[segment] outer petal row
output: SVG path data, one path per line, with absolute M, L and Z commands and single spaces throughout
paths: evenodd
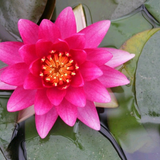
M 24 44 L 20 42 L 2 42 L 4 43 L 0 43 L 0 54 L 1 52 L 0 56 L 0 60 L 9 65 L 15 64 L 16 63 L 23 62 L 23 61 L 20 55 L 19 56 L 19 52 L 18 52 L 20 47 Z
M 68 7 L 66 8 L 61 12 L 57 18 L 55 23 L 58 28 L 59 28 L 61 35 L 62 39 L 64 39 L 76 33 L 76 23 L 74 14 L 71 7 Z
M 135 55 L 133 54 L 131 54 L 125 51 L 118 49 L 111 48 L 107 48 L 107 49 L 111 54 L 112 52 L 113 58 L 111 60 L 106 63 L 106 65 L 111 67 L 114 68 L 119 66 L 133 58 Z
M 38 36 L 39 26 L 35 23 L 29 20 L 21 19 L 18 21 L 18 28 L 23 41 L 25 44 L 35 44 L 37 42 L 38 38 Z
M 105 21 L 100 21 L 93 24 L 85 28 L 78 33 L 84 33 L 86 37 L 85 36 L 86 40 L 85 48 L 94 48 L 98 47 L 98 46 L 101 42 L 106 34 L 110 26 L 110 21 L 108 20 L 103 20 Z
M 39 134 L 41 138 L 45 138 L 51 129 L 58 117 L 57 111 L 56 110 L 54 106 L 50 111 L 43 115 L 38 115 L 36 114 L 35 116 L 36 128 L 38 132 L 38 134 Z
M 97 79 L 107 88 L 110 88 L 119 86 L 129 84 L 127 83 L 131 83 L 130 82 L 125 75 L 118 71 L 110 67 L 106 66 L 102 66 L 101 68 L 103 72 L 103 75 Z
M 1 79 L 2 81 L 7 83 L 8 84 L 18 86 L 23 85 L 25 79 L 29 72 L 28 67 L 25 63 L 18 63 L 7 67 L 3 72 L 1 75 Z

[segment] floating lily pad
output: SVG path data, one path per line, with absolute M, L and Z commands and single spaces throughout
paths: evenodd
M 107 115 L 109 126 L 111 133 L 115 136 L 117 140 L 125 151 L 130 152 L 134 152 L 142 148 L 146 145 L 152 143 L 152 142 L 149 136 L 143 126 L 140 122 L 141 118 L 138 107 L 136 106 L 135 95 L 134 83 L 135 81 L 134 77 L 135 77 L 136 66 L 138 59 L 139 56 L 145 44 L 151 36 L 159 30 L 160 29 L 154 29 L 152 30 L 148 30 L 138 34 L 134 36 L 125 43 L 124 44 L 121 48 L 131 53 L 135 53 L 136 56 L 132 60 L 128 62 L 122 67 L 121 71 L 128 76 L 128 77 L 131 81 L 130 85 L 114 88 L 113 90 L 117 98 L 119 105 L 119 107 L 113 110 L 108 109 L 106 113 L 107 113 Z
M 24 19 L 28 19 L 36 23 L 38 22 L 44 11 L 47 1 L 48 0 L 28 0 L 30 1 L 24 0 L 18 0 L 14 1 L 8 0 L 1 0 L 0 5 L 0 21 L 1 25 L 2 25 L 10 32 L 15 36 L 19 35 L 17 25 L 18 20 L 22 18 Z
M 90 1 L 82 0 L 81 1 L 77 0 L 60 0 L 56 1 L 56 10 L 55 14 L 58 15 L 61 11 L 63 9 L 68 6 L 74 7 L 78 5 L 80 2 L 84 6 L 86 14 L 91 14 L 90 15 L 91 21 L 92 23 L 100 20 L 109 19 L 115 19 L 130 13 L 137 8 L 142 5 L 145 0 L 107 0 L 94 0 Z M 85 15 L 87 16 L 89 15 Z
M 148 0 L 145 2 L 145 6 L 152 16 L 159 22 L 160 22 L 160 8 L 159 10 L 160 6 L 160 1 L 158 0 Z
M 136 97 L 137 101 L 143 120 L 145 120 L 147 116 L 147 120 L 148 122 L 150 118 L 150 121 L 154 122 L 160 122 L 160 106 L 159 108 L 160 101 L 159 97 L 160 89 L 160 77 L 159 73 L 160 65 L 159 61 L 160 59 L 159 42 L 160 32 L 158 32 L 152 36 L 148 41 L 144 47 L 141 55 L 138 62 L 136 74 Z
M 64 159 L 68 159 L 66 160 L 72 159 L 83 160 L 81 159 L 88 160 L 96 160 L 100 159 L 101 160 L 105 160 L 109 158 L 111 160 L 120 160 L 119 156 L 118 155 L 113 147 L 109 141 L 103 136 L 100 133 L 89 128 L 80 122 L 77 122 L 74 127 L 70 127 L 68 126 L 63 122 L 59 119 L 58 120 L 52 129 L 49 134 L 45 139 L 41 139 L 37 133 L 37 132 L 35 128 L 34 116 L 26 121 L 26 128 L 25 126 L 26 134 L 26 147 L 28 158 L 29 159 L 39 159 L 37 160 L 52 159 L 57 160 Z
M 11 139 L 12 133 L 14 129 L 16 121 L 17 113 L 9 113 L 6 108 L 6 105 L 8 100 L 9 94 L 6 92 L 1 92 L 0 101 L 0 120 L 1 118 L 0 123 L 0 144 L 1 152 L 3 151 L 4 153 L 2 154 L 7 154 L 5 150 Z M 0 156 L 1 158 L 2 156 L 2 155 Z

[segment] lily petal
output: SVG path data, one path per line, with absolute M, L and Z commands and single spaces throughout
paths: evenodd
M 73 49 L 69 51 L 71 52 L 70 53 L 72 57 L 78 64 L 79 65 L 80 65 L 84 62 L 85 62 L 87 55 L 85 51 L 83 50 L 77 49 Z
M 50 111 L 43 115 L 39 115 L 35 114 L 35 119 L 36 127 L 37 131 L 41 138 L 45 138 L 49 132 L 56 121 L 58 117 L 57 111 L 56 110 L 54 106 Z
M 46 94 L 46 90 L 44 89 L 40 89 L 36 91 L 38 92 L 36 93 L 34 106 L 35 112 L 37 115 L 41 115 L 45 114 L 50 111 L 53 107 L 53 105 L 49 100 Z
M 47 93 L 46 91 L 48 98 L 52 104 L 56 106 L 60 104 L 61 103 L 63 99 L 66 94 L 66 90 L 59 90 L 59 89 L 55 87 L 53 88 L 47 89 Z
M 111 53 L 105 48 L 95 48 L 93 49 L 85 49 L 85 50 L 87 54 L 87 60 L 90 61 L 99 66 L 103 65 L 113 57 Z
M 76 106 L 80 107 L 84 107 L 86 104 L 86 99 L 83 88 L 81 87 L 75 88 L 71 87 L 67 89 L 67 93 L 65 97 L 69 102 Z
M 43 56 L 47 56 L 49 53 L 53 48 L 52 45 L 53 47 L 53 43 L 50 41 L 44 40 L 43 39 L 39 40 L 36 44 L 36 53 L 38 57 L 42 58 Z
M 57 18 L 55 23 L 56 25 L 59 29 L 60 30 L 62 39 L 64 39 L 76 33 L 76 23 L 74 14 L 71 7 L 68 7 L 66 8 L 61 12 Z
M 0 80 L 0 89 L 3 90 L 13 90 L 17 88 L 17 86 L 13 86 L 5 83 Z M 5 66 L 5 68 L 1 68 L 0 71 L 0 75 L 1 77 L 1 75 L 6 68 Z M 1 79 L 2 78 L 0 78 L 0 79 Z
M 19 52 L 21 56 L 25 63 L 29 65 L 32 61 L 33 61 L 38 57 L 36 55 L 35 44 L 26 44 L 28 45 L 23 45 L 19 50 Z
M 66 41 L 59 39 L 58 39 L 56 43 L 53 44 L 53 49 L 58 51 L 61 52 L 68 52 L 69 51 L 69 47 Z
M 94 81 L 85 82 L 84 89 L 87 99 L 95 102 L 110 102 L 111 99 L 109 94 L 105 87 L 97 80 L 92 80 Z
M 51 41 L 54 43 L 57 39 L 61 37 L 60 32 L 58 28 L 54 23 L 49 20 L 45 19 L 44 18 L 40 24 L 39 29 L 39 39 L 43 39 Z
M 38 39 L 38 36 L 39 26 L 33 22 L 29 20 L 24 19 L 20 19 L 18 22 L 18 28 L 23 41 L 25 44 L 35 44 Z
M 84 85 L 84 81 L 82 76 L 80 72 L 78 71 L 77 71 L 75 76 L 72 78 L 71 85 L 73 87 L 80 87 Z
M 101 66 L 101 70 L 103 71 L 103 75 L 100 77 L 98 77 L 98 80 L 107 88 L 115 87 L 125 85 L 130 83 L 130 82 L 125 75 L 118 71 L 110 67 L 106 66 Z
M 62 120 L 67 124 L 67 125 L 72 126 L 75 124 L 77 116 L 77 107 L 72 104 L 66 100 L 64 99 L 60 105 L 58 106 L 56 106 L 57 111 Z
M 0 45 L 0 60 L 9 65 L 11 65 L 17 63 L 23 62 L 23 61 L 18 51 L 19 49 L 23 44 L 22 42 L 1 42 Z
M 41 77 L 34 76 L 33 74 L 29 73 L 24 82 L 24 86 L 23 84 L 24 89 L 42 89 L 43 87 Z
M 65 39 L 65 40 L 68 44 L 70 49 L 84 49 L 85 43 L 85 35 L 83 34 L 79 34 L 81 33 L 77 34 L 79 33 L 75 34 Z
M 78 119 L 91 128 L 95 130 L 100 130 L 100 123 L 99 119 L 94 103 L 90 101 L 87 101 L 86 104 L 86 106 L 82 108 L 78 107 Z
M 18 86 L 23 85 L 25 79 L 29 72 L 28 67 L 25 63 L 19 63 L 6 67 L 6 68 L 1 75 L 1 80 L 6 83 L 12 85 Z
M 21 110 L 30 106 L 34 104 L 35 95 L 36 91 L 34 90 L 25 90 L 23 87 L 19 86 L 21 87 L 17 87 L 10 97 L 8 102 L 7 105 L 7 109 L 9 112 L 13 112 Z
M 95 79 L 101 76 L 103 73 L 99 67 L 98 67 L 94 64 L 90 62 L 87 61 L 83 63 L 83 64 L 79 69 L 82 75 L 84 80 L 86 81 L 90 81 Z
M 37 59 L 31 63 L 29 67 L 30 72 L 35 76 L 39 76 L 41 68 L 41 63 L 40 59 Z
M 81 30 L 79 33 L 84 33 L 86 37 L 86 41 L 85 48 L 95 48 L 100 44 L 107 32 L 110 26 L 110 23 L 112 23 L 108 20 L 102 20 L 104 21 L 100 21 L 93 24 Z
M 134 54 L 130 54 L 129 52 L 123 50 L 111 48 L 107 48 L 107 49 L 111 54 L 112 52 L 113 58 L 111 60 L 106 63 L 106 65 L 111 67 L 114 68 L 119 66 L 133 58 L 135 55 Z

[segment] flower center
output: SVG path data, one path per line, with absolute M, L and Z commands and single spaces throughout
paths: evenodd
M 48 87 L 55 86 L 62 88 L 60 89 L 65 89 L 68 87 L 72 80 L 73 76 L 77 75 L 76 74 L 76 70 L 80 69 L 79 68 L 76 62 L 72 59 L 71 55 L 67 52 L 61 52 L 53 50 L 51 50 L 48 55 L 42 58 L 41 59 L 41 70 L 40 75 L 42 78 L 42 79 L 44 86 Z

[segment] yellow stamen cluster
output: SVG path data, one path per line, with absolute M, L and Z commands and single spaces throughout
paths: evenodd
M 71 82 L 72 78 L 72 77 L 76 75 L 76 70 L 80 69 L 79 68 L 75 61 L 72 59 L 71 55 L 67 52 L 60 52 L 53 50 L 51 50 L 47 56 L 41 58 L 41 69 L 40 76 L 42 77 L 44 85 L 47 86 L 60 86 L 64 89 L 66 89 Z

